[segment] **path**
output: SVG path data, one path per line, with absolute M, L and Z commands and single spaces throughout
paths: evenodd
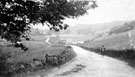
M 51 44 L 50 41 L 49 43 L 50 38 L 49 36 L 45 41 L 46 43 Z
M 131 47 L 135 48 L 135 46 L 131 37 L 132 37 L 131 33 L 129 31 L 128 34 L 130 45 Z
M 58 68 L 56 68 L 50 71 L 49 72 L 47 75 L 42 76 L 40 75 L 35 77 L 135 77 L 135 69 L 132 68 L 125 63 L 125 62 L 118 60 L 108 57 L 99 55 L 95 53 L 88 51 L 76 46 L 72 46 L 77 55 L 74 59 L 70 61 Z

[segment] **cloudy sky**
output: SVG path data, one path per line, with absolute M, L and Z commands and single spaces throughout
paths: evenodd
M 90 9 L 88 12 L 88 15 L 83 15 L 85 16 L 80 17 L 77 19 L 66 19 L 66 21 L 65 22 L 73 26 L 74 25 L 81 23 L 82 24 L 94 24 L 107 22 L 114 21 L 126 21 L 135 19 L 135 0 L 97 0 L 98 5 L 99 7 L 94 10 Z
M 94 10 L 90 9 L 88 12 L 88 15 L 86 15 L 82 16 L 77 19 L 66 19 L 65 22 L 70 25 L 73 26 L 77 24 L 95 24 L 108 22 L 113 21 L 123 21 L 134 20 L 135 18 L 135 0 L 97 0 L 98 5 L 99 7 Z M 40 24 L 39 28 L 42 29 L 46 28 L 47 27 L 42 27 Z

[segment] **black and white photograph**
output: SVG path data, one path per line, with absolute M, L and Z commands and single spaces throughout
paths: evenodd
M 135 77 L 135 0 L 0 0 L 0 77 Z

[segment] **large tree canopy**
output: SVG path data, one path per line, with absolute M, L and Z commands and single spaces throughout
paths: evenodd
M 69 0 L 33 0 L 0 0 L 0 37 L 12 42 L 14 42 L 14 43 L 21 39 L 19 38 L 22 37 L 28 39 L 27 34 L 30 30 L 30 24 L 41 23 L 46 23 L 51 30 L 53 30 L 58 31 L 62 29 L 66 29 L 68 25 L 63 23 L 62 20 L 64 20 L 66 18 L 75 18 L 83 15 L 88 12 L 87 11 L 88 9 L 97 7 L 95 1 L 91 1 Z M 89 5 L 89 2 L 94 3 L 91 5 Z M 15 38 L 16 40 L 13 39 Z

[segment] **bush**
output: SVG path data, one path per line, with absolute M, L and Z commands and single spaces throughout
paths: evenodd
M 4 54 L 0 56 L 0 77 L 2 76 L 3 77 L 11 77 L 13 73 L 11 72 L 12 70 L 10 66 L 11 64 L 7 62 L 7 60 L 9 56 L 7 53 L 6 55 Z

